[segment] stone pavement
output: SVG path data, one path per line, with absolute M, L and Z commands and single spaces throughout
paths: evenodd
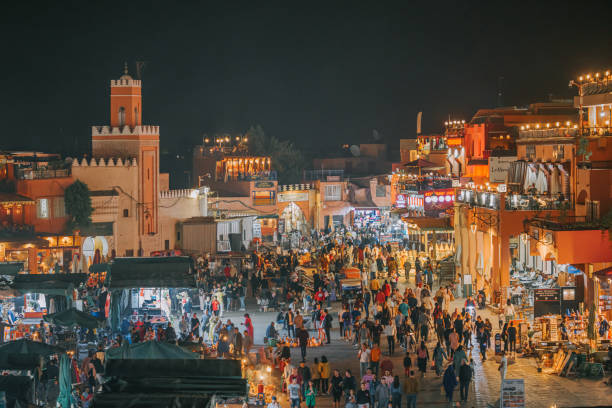
M 526 406 L 536 408 L 549 408 L 554 406 L 558 408 L 612 406 L 612 387 L 608 387 L 600 380 L 566 378 L 550 374 L 538 373 L 534 358 L 517 358 L 508 367 L 507 378 L 521 378 L 525 379 L 526 395 Z M 492 350 L 489 350 L 487 362 L 482 363 L 476 347 L 472 353 L 475 363 L 475 377 L 470 388 L 468 402 L 461 407 L 480 407 L 485 408 L 499 399 L 500 380 L 497 361 Z M 339 339 L 337 313 L 334 314 L 332 337 L 332 344 L 308 349 L 306 359 L 308 365 L 312 364 L 313 358 L 325 355 L 330 362 L 331 368 L 343 370 L 348 369 L 359 379 L 359 367 L 356 350 L 351 344 Z M 440 407 L 449 406 L 441 392 L 441 378 L 437 378 L 434 371 L 429 368 L 421 384 L 421 390 L 418 395 L 417 406 Z M 249 310 L 254 324 L 256 344 L 262 344 L 266 327 L 276 316 L 276 312 L 263 313 Z M 402 348 L 396 345 L 396 354 L 390 358 L 394 365 L 395 372 L 403 373 L 403 362 L 404 353 Z M 487 308 L 476 312 L 484 318 L 488 317 L 496 327 L 498 318 Z M 224 314 L 224 320 L 230 318 L 234 323 L 243 321 L 243 312 L 232 312 Z M 317 396 L 317 407 L 332 407 L 331 397 L 326 396 Z M 291 357 L 294 362 L 301 360 L 299 348 L 293 348 Z M 454 301 L 450 309 L 461 308 L 465 300 L 459 299 Z M 382 359 L 388 358 L 386 342 L 380 342 L 383 353 Z M 284 408 L 289 406 L 288 400 L 281 397 L 280 402 Z M 431 340 L 428 345 L 431 354 L 436 341 Z M 455 401 L 459 400 L 459 388 L 455 392 Z M 337 304 L 333 311 L 337 312 Z

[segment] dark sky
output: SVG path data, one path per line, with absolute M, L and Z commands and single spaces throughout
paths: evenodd
M 496 106 L 497 76 L 505 76 L 505 104 L 522 104 L 545 99 L 549 93 L 568 96 L 567 81 L 581 73 L 612 68 L 610 10 L 608 3 L 572 2 L 572 9 L 561 2 L 513 2 L 435 1 L 394 3 L 369 1 L 282 2 L 280 7 L 264 2 L 217 1 L 212 4 L 170 1 L 140 3 L 126 0 L 110 2 L 13 2 L 0 12 L 2 49 L 0 114 L 3 148 L 38 148 L 51 151 L 69 147 L 76 138 L 82 151 L 88 147 L 91 125 L 109 123 L 109 80 L 119 78 L 126 59 L 133 73 L 135 60 L 148 62 L 143 75 L 144 123 L 161 125 L 162 147 L 173 150 L 192 145 L 205 132 L 244 131 L 252 124 L 261 124 L 267 133 L 308 148 L 367 141 L 375 128 L 394 146 L 399 138 L 414 137 L 416 112 L 424 110 L 424 132 L 438 131 L 446 116 L 469 119 L 477 108 Z

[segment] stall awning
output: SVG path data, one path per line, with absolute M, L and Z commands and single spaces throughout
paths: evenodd
M 12 193 L 0 193 L 0 204 L 5 205 L 34 205 L 35 201 L 27 197 L 18 194 Z
M 600 278 L 611 278 L 612 276 L 612 267 L 608 267 L 594 272 L 594 275 Z M 569 273 L 569 269 L 568 267 L 568 271 Z
M 403 220 L 409 223 L 416 225 L 420 229 L 424 231 L 449 232 L 455 231 L 450 222 L 450 217 L 443 217 L 439 218 L 429 217 L 403 217 Z
M 183 256 L 175 256 L 173 257 L 143 257 L 115 258 L 109 265 L 109 272 L 106 276 L 106 283 L 110 289 L 142 288 L 196 288 L 196 277 L 191 258 Z

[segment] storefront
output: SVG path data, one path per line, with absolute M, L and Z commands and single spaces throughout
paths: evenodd
M 362 208 L 355 208 L 353 212 L 353 225 L 358 228 L 364 228 L 370 226 L 380 225 L 382 220 L 381 210 L 376 207 L 364 207 Z

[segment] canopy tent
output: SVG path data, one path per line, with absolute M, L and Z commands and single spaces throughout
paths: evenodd
M 38 342 L 26 339 L 18 339 L 20 340 L 11 341 L 0 345 L 0 355 L 5 354 L 33 354 L 46 357 L 55 354 L 63 353 L 65 350 L 59 347 L 40 342 Z
M 22 262 L 0 262 L 0 275 L 5 275 L 14 276 L 18 274 L 20 272 L 24 270 L 24 263 Z
M 54 295 L 66 295 L 68 291 L 86 282 L 87 278 L 87 274 L 17 274 L 11 286 L 22 293 L 36 293 Z
M 90 273 L 97 273 L 106 272 L 109 270 L 110 266 L 108 263 L 99 263 L 97 264 L 92 264 L 89 268 Z
M 108 349 L 106 352 L 106 359 L 199 359 L 199 355 L 188 351 L 180 347 L 173 344 L 154 341 L 148 341 L 127 345 L 126 341 L 122 347 Z
M 196 275 L 194 271 L 191 258 L 180 256 L 172 257 L 154 257 L 132 258 L 115 258 L 109 265 L 109 272 L 106 276 L 106 285 L 111 289 L 120 289 L 150 287 L 153 288 L 196 288 Z
M 174 407 L 185 406 L 201 408 L 215 405 L 210 403 L 213 398 L 243 398 L 247 396 L 247 380 L 241 377 L 241 360 L 193 359 L 155 359 L 151 360 L 129 359 L 112 359 L 107 361 L 105 375 L 110 378 L 103 393 L 94 396 L 93 407 L 102 408 L 122 406 L 139 407 Z
M 19 370 L 30 370 L 40 366 L 41 358 L 65 352 L 62 348 L 46 344 L 25 339 L 20 339 L 0 345 L 0 369 Z
M 7 408 L 31 406 L 30 405 L 33 393 L 33 379 L 28 376 L 21 376 L 8 375 L 4 376 L 0 376 L 0 391 L 4 392 L 6 396 Z
M 97 318 L 87 313 L 72 308 L 61 312 L 43 316 L 44 321 L 53 324 L 64 327 L 70 327 L 77 326 L 92 329 L 98 328 L 104 325 L 104 321 Z

